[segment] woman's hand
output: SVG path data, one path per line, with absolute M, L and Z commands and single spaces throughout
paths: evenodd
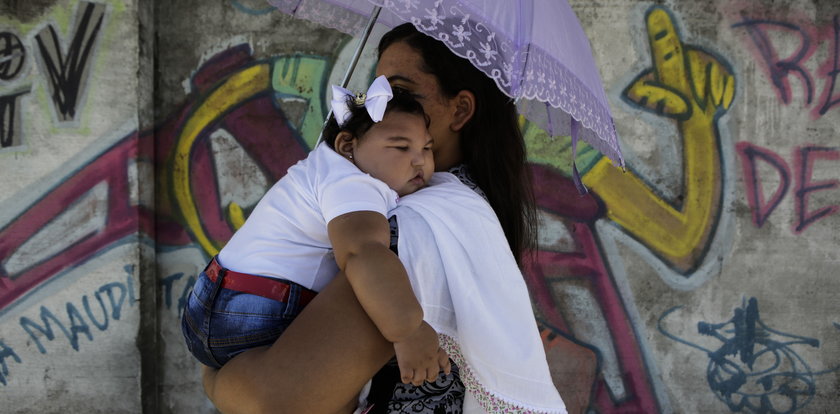
M 441 371 L 447 374 L 451 372 L 451 367 L 448 354 L 439 346 L 438 336 L 434 329 L 424 321 L 415 331 L 404 340 L 393 343 L 400 371 L 401 381 L 406 384 L 410 383 L 416 386 L 422 385 L 424 381 L 434 382 Z

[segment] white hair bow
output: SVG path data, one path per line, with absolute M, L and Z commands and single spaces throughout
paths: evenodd
M 348 105 L 348 96 L 353 97 L 352 102 L 356 105 L 364 105 L 373 121 L 379 123 L 382 119 L 388 102 L 393 97 L 393 93 L 389 83 L 386 77 L 383 75 L 376 78 L 368 89 L 366 93 L 355 94 L 347 89 L 340 87 L 336 85 L 332 85 L 332 93 L 331 108 L 339 126 L 343 126 L 347 121 L 350 115 L 350 109 Z

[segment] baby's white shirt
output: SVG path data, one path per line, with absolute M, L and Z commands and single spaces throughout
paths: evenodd
M 391 209 L 395 208 L 398 195 L 383 182 L 368 175 L 326 145 L 321 143 L 307 157 L 290 168 L 285 176 L 272 186 L 255 207 L 242 227 L 238 230 L 219 254 L 218 260 L 222 266 L 234 271 L 290 280 L 318 292 L 330 282 L 338 271 L 327 231 L 327 223 L 340 215 L 357 211 L 374 211 L 386 216 Z

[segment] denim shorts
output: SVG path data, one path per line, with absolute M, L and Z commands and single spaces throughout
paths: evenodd
M 220 287 L 226 273 L 222 271 L 214 284 L 204 271 L 200 273 L 186 304 L 181 323 L 182 330 L 188 349 L 202 364 L 218 369 L 236 355 L 251 348 L 273 344 L 305 306 L 300 304 L 300 293 L 308 289 L 298 284 L 286 281 L 291 287 L 288 303 L 282 302 L 256 295 L 236 291 Z

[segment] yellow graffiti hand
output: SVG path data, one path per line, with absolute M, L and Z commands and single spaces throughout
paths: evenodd
M 645 110 L 675 120 L 683 143 L 683 188 L 676 200 L 665 200 L 642 179 L 633 174 L 622 174 L 609 167 L 608 162 L 600 161 L 584 178 L 584 182 L 596 191 L 606 203 L 609 217 L 671 264 L 676 270 L 687 273 L 696 268 L 703 256 L 720 212 L 721 179 L 719 141 L 715 124 L 720 115 L 728 110 L 734 99 L 735 83 L 731 71 L 723 59 L 694 46 L 684 44 L 669 12 L 656 5 L 646 15 L 647 36 L 650 43 L 652 67 L 641 73 L 622 94 L 625 99 Z
M 734 78 L 728 69 L 715 57 L 703 51 L 691 48 L 688 55 L 696 101 L 700 107 L 716 113 L 722 110 L 728 110 L 734 99 L 735 85 Z
M 647 15 L 647 34 L 651 49 L 653 67 L 640 74 L 624 92 L 624 97 L 630 101 L 651 112 L 683 121 L 697 115 L 712 119 L 719 111 L 728 109 L 734 98 L 734 80 L 730 71 L 715 56 L 683 43 L 669 13 L 662 8 L 655 8 Z
M 655 80 L 652 71 L 648 71 L 644 76 L 637 79 L 625 92 L 626 97 L 641 107 L 658 114 L 678 119 L 686 119 L 691 116 L 691 107 L 687 99 L 681 94 L 668 88 Z

